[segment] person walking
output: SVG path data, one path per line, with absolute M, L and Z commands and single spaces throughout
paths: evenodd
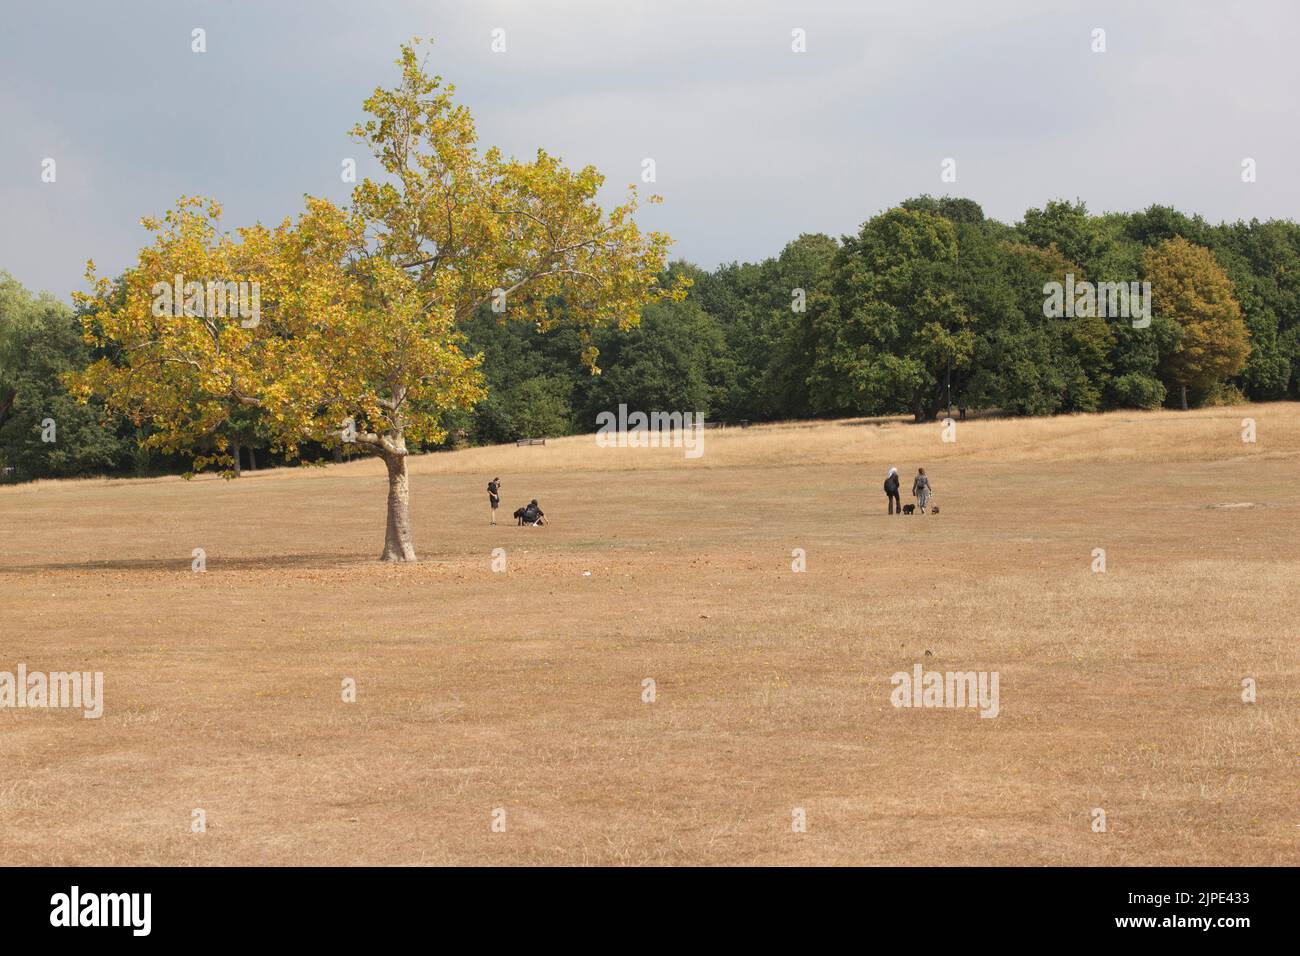
M 913 496 L 918 498 L 918 504 L 920 513 L 924 514 L 932 495 L 932 487 L 923 467 L 918 469 L 918 473 L 914 480 L 912 492 Z
M 888 501 L 888 515 L 901 515 L 902 511 L 901 502 L 899 495 L 900 483 L 896 467 L 891 467 L 884 482 L 884 488 Z

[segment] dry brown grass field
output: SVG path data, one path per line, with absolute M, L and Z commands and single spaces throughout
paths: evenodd
M 194 479 L 46 481 L 0 489 L 0 671 L 103 671 L 105 714 L 97 721 L 68 710 L 0 709 L 0 864 L 1243 864 L 1295 864 L 1300 833 L 1300 405 L 960 423 L 954 444 L 940 441 L 941 426 L 877 420 L 710 431 L 697 461 L 677 449 L 599 449 L 591 436 L 419 457 L 412 462 L 412 505 L 420 563 L 381 564 L 386 479 L 378 461 Z M 892 707 L 890 676 L 920 663 L 928 669 L 1000 673 L 1000 713 Z M 932 474 L 940 515 L 887 518 L 881 483 L 891 464 L 904 475 L 904 500 L 918 464 Z M 537 496 L 554 523 L 548 528 L 515 528 L 508 512 Z M 489 528 L 485 482 L 503 476 L 503 524 Z M 1257 420 L 1257 442 L 1242 442 L 1241 419 Z M 492 549 L 506 549 L 508 570 L 492 572 Z M 194 809 L 206 811 L 207 832 L 190 832 Z M 1257 681 L 1257 702 L 1242 701 L 1243 678 Z M 191 571 L 193 549 L 206 550 L 207 572 Z M 791 572 L 794 548 L 806 551 L 807 572 Z M 357 701 L 342 702 L 343 679 L 356 679 Z M 1106 549 L 1106 572 L 1092 572 L 1095 548 Z M 1093 809 L 1106 811 L 1106 832 L 1093 832 Z M 805 811 L 807 832 L 792 832 L 796 807 Z M 656 700 L 642 702 L 644 679 L 655 680 Z M 495 809 L 505 809 L 505 833 L 492 830 Z

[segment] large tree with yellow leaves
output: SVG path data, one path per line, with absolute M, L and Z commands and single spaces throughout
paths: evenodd
M 1157 316 L 1175 321 L 1178 334 L 1176 346 L 1162 361 L 1162 370 L 1172 385 L 1180 390 L 1182 409 L 1188 409 L 1188 388 L 1207 390 L 1240 373 L 1244 368 L 1251 349 L 1250 337 L 1230 279 L 1217 261 L 1212 251 L 1176 236 L 1143 254 L 1144 277 L 1150 282 L 1154 308 Z
M 224 232 L 217 203 L 185 197 L 164 218 L 142 220 L 155 237 L 117 285 L 87 270 L 93 291 L 83 296 L 86 338 L 108 354 L 71 382 L 81 396 L 101 395 L 109 407 L 151 424 L 150 446 L 192 455 L 196 467 L 234 464 L 218 438 L 251 409 L 274 449 L 294 455 L 303 442 L 349 443 L 384 460 L 388 474 L 388 508 L 383 560 L 415 561 L 407 472 L 408 441 L 439 442 L 443 413 L 483 398 L 478 356 L 465 355 L 459 324 L 483 306 L 544 330 L 565 322 L 578 329 L 585 362 L 597 372 L 590 332 L 605 325 L 632 326 L 646 302 L 683 291 L 661 286 L 670 239 L 636 226 L 637 194 L 605 213 L 595 199 L 604 178 L 591 166 L 575 172 L 542 151 L 528 163 L 479 147 L 470 112 L 453 101 L 454 88 L 426 72 L 417 41 L 402 47 L 398 85 L 377 89 L 364 105 L 370 118 L 353 131 L 383 166 L 383 178 L 357 184 L 350 209 L 309 197 L 303 214 L 272 229 L 260 225 Z M 230 307 L 240 288 L 257 290 L 257 315 Z

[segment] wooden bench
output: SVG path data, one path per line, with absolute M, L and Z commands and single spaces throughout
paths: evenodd
M 540 445 L 544 446 L 546 442 L 546 438 L 522 438 L 517 440 L 517 447 L 528 446 L 535 446 Z

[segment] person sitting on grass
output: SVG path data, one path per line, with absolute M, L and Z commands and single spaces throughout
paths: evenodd
M 537 499 L 534 499 L 526 506 L 515 511 L 514 515 L 518 521 L 518 525 L 541 526 L 546 524 L 544 513 L 539 507 Z

